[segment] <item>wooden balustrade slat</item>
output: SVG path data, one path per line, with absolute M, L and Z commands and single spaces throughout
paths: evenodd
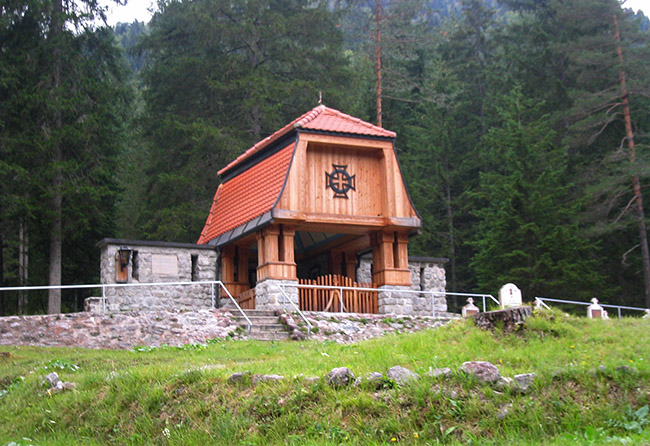
M 324 311 L 339 312 L 341 309 L 341 300 L 343 303 L 344 311 L 348 312 L 363 313 L 377 313 L 377 291 L 344 290 L 342 296 L 339 289 L 301 289 L 299 291 L 299 303 L 301 310 L 308 311 Z M 370 283 L 357 283 L 351 278 L 345 276 L 327 274 L 314 279 L 299 279 L 299 284 L 305 285 L 326 286 L 338 286 L 358 288 L 376 288 Z

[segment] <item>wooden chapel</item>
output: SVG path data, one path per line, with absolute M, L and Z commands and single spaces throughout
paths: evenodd
M 354 279 L 359 255 L 372 251 L 372 283 L 373 287 L 408 286 L 412 283 L 408 265 L 408 237 L 416 233 L 422 224 L 407 192 L 394 147 L 396 134 L 323 105 L 319 105 L 253 146 L 218 172 L 222 181 L 217 190 L 198 243 L 217 246 L 220 254 L 220 278 L 234 296 L 253 296 L 256 284 L 266 280 L 294 281 L 326 275 L 339 275 Z

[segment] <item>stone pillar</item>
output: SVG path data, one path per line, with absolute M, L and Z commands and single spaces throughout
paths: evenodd
M 257 282 L 255 289 L 256 309 L 285 309 L 288 311 L 294 311 L 299 304 L 298 287 L 298 280 L 280 280 L 268 278 Z M 285 296 L 280 288 L 281 284 L 284 288 Z M 293 301 L 296 307 L 290 304 L 289 300 Z
M 396 286 L 384 285 L 378 287 L 378 314 L 386 314 L 409 315 L 413 314 L 413 299 L 416 294 L 403 291 L 410 290 L 409 286 Z

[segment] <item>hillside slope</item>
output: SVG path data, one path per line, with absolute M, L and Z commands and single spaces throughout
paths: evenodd
M 309 341 L 270 343 L 250 341 L 217 341 L 204 345 L 189 345 L 178 348 L 139 348 L 129 351 L 96 351 L 67 348 L 0 347 L 0 445 L 199 444 L 337 444 L 363 445 L 388 444 L 514 444 L 523 445 L 650 444 L 650 363 L 650 321 L 638 319 L 599 321 L 546 312 L 529 319 L 523 329 L 513 334 L 482 332 L 469 321 L 458 321 L 439 329 L 388 336 L 350 345 Z M 323 377 L 334 367 L 348 366 L 357 376 L 376 371 L 381 373 L 398 364 L 420 374 L 420 379 L 410 385 L 393 388 L 391 381 L 378 390 L 369 386 L 333 388 L 322 379 L 313 382 L 305 377 Z M 498 366 L 502 376 L 534 372 L 536 379 L 528 393 L 483 383 L 456 371 L 464 361 L 487 360 Z M 55 370 L 63 381 L 75 382 L 75 389 L 54 394 L 42 384 L 43 376 Z M 436 378 L 424 375 L 431 368 L 451 367 L 453 374 Z M 255 374 L 284 375 L 284 380 L 253 383 Z M 250 370 L 237 384 L 227 380 L 231 374 Z

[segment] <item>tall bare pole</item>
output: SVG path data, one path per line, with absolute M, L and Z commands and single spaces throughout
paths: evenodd
M 637 212 L 639 236 L 642 254 L 643 270 L 645 294 L 646 305 L 650 308 L 650 252 L 648 247 L 647 232 L 643 204 L 643 200 L 639 178 L 637 174 L 633 173 L 632 180 Z M 628 149 L 628 153 L 631 165 L 636 164 L 636 158 L 634 136 L 631 121 L 629 101 L 625 72 L 623 68 L 623 57 L 618 24 L 617 16 L 613 14 L 613 19 L 615 30 L 616 47 L 618 59 L 620 67 L 619 72 L 619 78 L 621 90 L 622 104 Z
M 382 74 L 381 51 L 381 0 L 377 0 L 376 7 L 376 100 L 377 126 L 382 127 Z
M 49 286 L 61 285 L 62 265 L 62 216 L 63 172 L 61 166 L 62 156 L 61 130 L 63 126 L 60 97 L 62 80 L 61 37 L 64 31 L 63 0 L 54 0 L 51 22 L 50 37 L 53 42 L 53 57 L 51 93 L 55 106 L 52 122 L 53 134 L 52 163 L 54 167 L 54 176 L 52 182 L 52 199 L 51 203 L 52 219 L 50 230 L 49 267 Z M 61 313 L 61 289 L 49 289 L 48 294 L 48 314 Z

